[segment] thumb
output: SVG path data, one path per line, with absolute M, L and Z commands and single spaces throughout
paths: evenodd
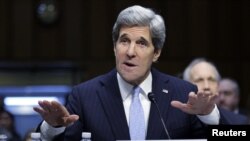
M 174 101 L 176 100 L 172 101 L 171 100 L 171 105 L 176 108 L 181 109 L 184 107 L 184 104 L 179 101 Z
M 176 108 L 182 111 L 190 114 L 191 112 L 188 107 L 187 104 L 183 103 L 179 101 L 171 101 L 171 105 Z
M 70 125 L 71 124 L 72 124 L 79 119 L 79 116 L 77 115 L 69 115 L 71 116 L 67 117 L 64 119 L 65 121 L 66 126 Z

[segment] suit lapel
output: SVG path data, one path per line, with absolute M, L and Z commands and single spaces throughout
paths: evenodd
M 163 79 L 161 78 L 166 78 L 165 76 L 161 76 L 161 74 L 155 70 L 152 70 L 153 82 L 152 91 L 155 95 L 156 101 L 159 107 L 161 113 L 165 122 L 166 126 L 168 126 L 166 122 L 167 120 L 168 110 L 170 105 L 171 99 L 171 92 L 169 88 L 169 84 L 168 79 Z M 166 139 L 167 137 L 162 124 L 161 121 L 160 117 L 157 111 L 155 104 L 151 103 L 150 113 L 149 117 L 147 135 L 147 139 Z
M 120 139 L 126 140 L 130 139 L 129 131 L 125 113 L 121 96 L 117 81 L 116 72 L 117 71 L 113 70 L 107 75 L 105 77 L 101 82 L 102 88 L 98 90 L 98 94 L 101 101 L 108 120 L 109 120 L 109 125 L 110 123 L 114 135 L 116 139 Z

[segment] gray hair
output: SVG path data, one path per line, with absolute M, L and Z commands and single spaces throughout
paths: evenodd
M 121 27 L 126 26 L 149 26 L 150 30 L 150 33 L 152 37 L 152 41 L 155 48 L 159 49 L 163 48 L 164 43 L 165 41 L 166 33 L 165 28 L 165 24 L 163 18 L 152 10 L 148 8 L 145 8 L 141 6 L 136 5 L 127 8 L 120 12 L 116 21 L 113 27 L 112 37 L 113 39 L 113 43 L 114 43 L 118 40 L 119 34 Z
M 212 65 L 210 66 L 214 68 L 216 75 L 216 80 L 219 82 L 221 78 L 221 77 L 218 70 L 215 65 L 211 62 L 207 60 L 204 58 L 196 58 L 198 59 L 194 59 L 186 68 L 183 73 L 183 79 L 187 81 L 191 81 L 191 71 L 194 66 L 200 63 L 204 62 L 209 64 Z

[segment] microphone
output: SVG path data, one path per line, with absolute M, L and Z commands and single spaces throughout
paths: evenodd
M 165 132 L 169 140 L 170 138 L 171 140 L 171 138 L 167 129 L 164 121 L 160 111 L 157 103 L 155 98 L 154 93 L 150 92 L 149 91 L 148 96 L 149 100 L 156 105 L 157 111 L 160 118 Z

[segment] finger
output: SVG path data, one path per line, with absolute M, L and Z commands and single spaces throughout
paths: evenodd
M 42 118 L 46 120 L 49 115 L 50 115 L 52 114 L 48 112 L 41 108 L 37 107 L 33 107 L 33 110 L 39 113 L 42 117 Z
M 197 96 L 194 92 L 190 92 L 188 98 L 189 96 L 188 102 L 187 103 L 191 105 L 192 105 L 196 102 L 197 98 Z
M 171 105 L 176 108 L 181 109 L 183 107 L 183 103 L 182 103 L 179 101 L 171 101 Z
M 217 101 L 218 95 L 214 95 L 210 97 L 210 101 L 214 102 L 215 103 Z
M 213 95 L 213 91 L 212 93 L 210 90 L 206 90 L 202 92 L 204 95 Z
M 39 105 L 43 110 L 45 112 L 50 112 L 48 108 L 49 107 L 43 104 L 39 104 Z
M 214 95 L 211 93 L 206 93 L 202 92 L 197 95 L 198 101 L 200 101 L 206 103 L 210 101 L 211 101 L 211 97 Z
M 44 101 L 44 106 L 48 112 L 55 112 L 57 110 L 53 105 L 52 103 L 53 101 L 52 102 L 48 101 Z
M 39 101 L 38 103 L 40 107 L 44 109 L 46 111 L 48 111 L 48 108 L 50 104 L 48 101 L 44 100 L 43 101 Z
M 66 126 L 70 124 L 71 124 L 79 119 L 79 116 L 77 115 L 71 115 L 63 120 L 66 122 L 63 122 L 67 125 Z
M 182 111 L 186 109 L 186 105 L 188 105 L 179 101 L 171 101 L 171 105 L 176 108 L 182 110 Z
M 51 102 L 44 100 L 45 101 L 40 101 L 39 104 L 44 111 L 45 114 L 54 114 L 55 115 L 56 114 L 56 110 L 51 103 Z
M 33 110 L 37 112 L 41 115 L 44 115 L 45 113 L 46 112 L 42 109 L 38 107 L 33 107 Z
M 49 106 L 50 104 L 50 102 L 46 100 L 42 100 L 44 101 L 40 101 L 37 103 L 41 106 Z
M 178 109 L 179 109 L 184 112 L 191 114 L 193 114 L 193 113 L 192 109 L 187 105 L 189 104 L 182 103 L 178 101 L 172 101 L 171 104 L 172 106 Z

